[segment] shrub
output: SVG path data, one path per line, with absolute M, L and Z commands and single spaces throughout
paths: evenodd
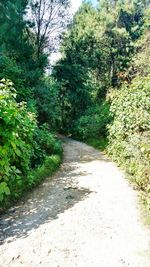
M 30 160 L 32 153 L 32 143 L 33 135 L 36 124 L 35 118 L 33 114 L 27 111 L 25 103 L 18 104 L 15 99 L 16 99 L 16 93 L 12 83 L 9 81 L 2 80 L 0 83 L 0 146 L 0 202 L 4 199 L 5 195 L 11 194 L 12 196 L 17 197 L 19 193 L 19 188 L 24 186 L 26 182 L 25 179 L 30 167 Z
M 38 127 L 35 114 L 28 111 L 25 103 L 16 103 L 16 92 L 11 81 L 1 80 L 0 83 L 0 206 L 4 207 L 7 204 L 17 199 L 28 189 L 35 185 L 46 176 L 52 173 L 60 163 L 62 151 L 61 143 L 56 138 L 53 134 L 50 133 L 48 127 L 45 125 Z
M 56 129 L 60 124 L 60 107 L 58 99 L 58 84 L 54 79 L 50 77 L 51 78 L 46 78 L 42 80 L 40 84 L 35 88 L 35 95 L 36 103 L 38 114 L 38 121 L 41 123 L 49 123 L 53 129 Z
M 74 135 L 78 137 L 83 140 L 88 140 L 86 139 L 93 138 L 103 136 L 103 137 L 106 136 L 106 131 L 107 125 L 110 121 L 111 120 L 109 110 L 109 105 L 107 102 L 103 102 L 102 104 L 95 106 L 97 107 L 92 107 L 87 110 L 84 115 L 79 118 L 75 124 L 74 131 Z
M 58 168 L 61 162 L 61 156 L 59 155 L 53 155 L 51 156 L 47 156 L 44 160 L 44 162 L 29 174 L 28 179 L 28 187 L 31 188 L 36 185 L 40 183 L 43 179 L 48 177 L 48 176 L 52 175 L 54 171 Z
M 36 127 L 34 134 L 33 148 L 34 147 L 32 158 L 32 168 L 34 168 L 39 165 L 43 162 L 46 156 L 57 154 L 60 155 L 62 154 L 62 149 L 61 142 L 51 133 L 47 124 L 45 124 L 38 127 Z
M 142 190 L 150 194 L 150 118 L 150 76 L 143 78 L 137 77 L 132 83 L 129 87 L 125 86 L 120 90 L 116 92 L 115 96 L 112 100 L 112 104 L 110 110 L 113 115 L 113 121 L 109 128 L 109 145 L 108 150 L 111 155 L 121 166 L 125 167 L 129 174 L 132 175 L 132 179 L 137 186 Z

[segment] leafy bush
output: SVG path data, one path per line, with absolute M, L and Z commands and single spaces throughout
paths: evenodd
M 19 69 L 19 67 L 15 61 L 16 60 L 11 59 L 7 56 L 3 55 L 0 55 L 0 78 L 1 80 L 4 76 L 7 79 L 13 80 L 12 81 L 17 83 L 17 87 L 18 86 L 22 85 L 23 82 L 21 78 L 19 77 L 22 77 L 22 71 L 20 67 Z
M 16 92 L 11 81 L 1 80 L 0 85 L 0 205 L 5 206 L 7 201 L 14 200 L 21 196 L 24 191 L 36 184 L 42 179 L 42 173 L 45 178 L 45 175 L 51 174 L 60 162 L 62 152 L 61 143 L 57 141 L 54 135 L 50 134 L 48 128 L 45 126 L 38 127 L 36 121 L 35 114 L 28 111 L 25 103 L 16 103 Z
M 36 103 L 38 114 L 38 121 L 41 123 L 49 123 L 53 129 L 56 129 L 60 123 L 60 107 L 58 99 L 58 84 L 54 79 L 50 77 L 51 78 L 46 78 L 41 81 L 41 84 L 35 88 L 35 95 Z
M 47 124 L 45 124 L 38 127 L 36 127 L 36 129 L 34 133 L 34 140 L 33 142 L 34 152 L 32 156 L 32 167 L 34 168 L 39 165 L 43 162 L 46 156 L 52 155 L 56 155 L 56 154 L 60 155 L 62 154 L 62 150 L 61 143 L 59 140 L 58 141 L 54 135 L 55 134 L 51 134 Z
M 28 172 L 30 167 L 30 160 L 32 153 L 32 145 L 33 135 L 36 124 L 34 114 L 27 112 L 25 103 L 18 104 L 15 99 L 16 97 L 16 93 L 11 82 L 9 81 L 2 80 L 0 84 L 0 141 L 1 139 L 0 147 L 0 177 L 0 202 L 4 199 L 5 195 L 11 194 L 12 196 L 17 197 L 19 188 L 24 186 L 25 182 L 24 178 Z
M 129 87 L 125 86 L 120 90 L 116 92 L 115 97 L 113 95 L 112 104 L 110 110 L 112 113 L 114 118 L 112 123 L 109 127 L 109 140 L 110 142 L 108 150 L 112 156 L 121 166 L 125 167 L 129 174 L 132 175 L 132 179 L 135 183 L 140 189 L 146 191 L 149 195 L 150 191 L 150 118 L 150 76 L 143 78 L 137 77 L 132 83 Z
M 17 101 L 19 102 L 23 100 L 25 101 L 29 101 L 32 97 L 33 99 L 33 93 L 31 88 L 29 87 L 27 87 L 27 80 L 25 76 L 25 70 L 22 69 L 21 66 L 17 65 L 15 59 L 13 59 L 7 56 L 3 55 L 0 54 L 0 80 L 4 78 L 7 79 L 11 80 L 15 86 L 15 87 L 17 94 Z M 28 79 L 29 81 L 29 78 Z
M 110 121 L 111 120 L 109 110 L 109 105 L 107 102 L 103 102 L 103 103 L 94 107 L 92 107 L 87 110 L 84 115 L 79 118 L 75 124 L 74 131 L 74 135 L 79 137 L 81 139 L 86 140 L 90 138 L 93 138 L 103 136 L 103 137 L 106 136 L 106 127 L 107 125 Z
M 51 156 L 47 156 L 44 160 L 44 162 L 29 174 L 28 179 L 28 187 L 31 188 L 36 185 L 40 183 L 43 179 L 48 177 L 48 176 L 52 175 L 54 171 L 58 168 L 61 162 L 61 156 L 59 155 L 53 155 Z

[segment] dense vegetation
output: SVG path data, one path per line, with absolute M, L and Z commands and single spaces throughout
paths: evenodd
M 51 132 L 56 131 L 66 133 L 100 148 L 105 148 L 111 157 L 128 172 L 134 183 L 143 193 L 145 202 L 149 209 L 150 203 L 149 199 L 150 193 L 150 13 L 149 0 L 100 0 L 94 8 L 90 2 L 85 1 L 75 15 L 66 32 L 62 35 L 68 20 L 67 8 L 70 1 L 26 0 L 5 0 L 0 3 L 0 105 L 0 143 L 1 158 L 0 167 L 1 178 L 0 183 L 0 202 L 2 206 L 8 201 L 18 198 L 22 192 L 36 184 L 59 164 L 62 151 L 60 144 Z M 51 75 L 48 76 L 49 56 L 59 45 L 58 39 L 62 41 L 60 49 L 61 58 L 53 67 Z M 55 30 L 60 31 L 56 38 Z
M 6 0 L 0 2 L 0 209 L 7 207 L 20 197 L 25 192 L 40 182 L 45 177 L 51 174 L 59 165 L 61 161 L 62 153 L 61 142 L 56 139 L 55 131 L 59 122 L 59 106 L 57 103 L 57 86 L 53 78 L 46 77 L 45 71 L 49 66 L 49 56 L 54 45 L 57 41 L 52 38 L 50 32 L 61 28 L 60 35 L 64 29 L 65 22 L 68 18 L 66 12 L 69 1 L 55 1 L 41 0 L 37 1 L 19 0 Z
M 38 126 L 35 114 L 28 111 L 25 102 L 16 103 L 16 91 L 13 87 L 12 82 L 2 79 L 0 85 L 0 135 L 1 139 L 0 150 L 0 172 L 1 176 L 0 191 L 0 202 L 7 207 L 8 202 L 13 201 L 19 198 L 25 190 L 29 189 L 40 182 L 44 177 L 51 174 L 58 166 L 60 164 L 62 151 L 60 143 L 50 131 L 46 125 Z
M 62 56 L 54 68 L 53 75 L 57 80 L 59 88 L 59 98 L 61 110 L 61 126 L 64 132 L 70 133 L 77 138 L 100 148 L 105 148 L 111 157 L 128 172 L 134 183 L 144 194 L 144 200 L 148 205 L 148 209 L 150 204 L 149 198 L 150 194 L 150 14 L 149 1 L 126 0 L 122 1 L 100 0 L 96 9 L 89 3 L 83 3 L 81 7 L 75 16 L 72 25 L 64 37 L 61 48 Z

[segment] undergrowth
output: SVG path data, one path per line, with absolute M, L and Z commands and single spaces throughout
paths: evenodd
M 13 204 L 16 200 L 20 199 L 25 192 L 38 184 L 41 180 L 50 175 L 55 171 L 61 162 L 62 150 L 61 142 L 57 139 L 55 135 L 51 133 L 48 125 L 46 124 L 39 126 L 37 122 L 35 113 L 29 111 L 25 102 L 17 103 L 16 98 L 16 92 L 11 81 L 1 80 L 0 85 L 0 210 L 3 210 Z

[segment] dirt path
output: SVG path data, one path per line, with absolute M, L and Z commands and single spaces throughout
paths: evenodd
M 136 194 L 129 185 L 118 168 L 101 154 L 96 150 L 82 143 L 67 139 L 64 139 L 64 144 L 65 156 L 63 165 L 52 181 L 48 179 L 37 189 L 29 195 L 27 199 L 9 211 L 7 215 L 3 216 L 0 221 L 0 267 L 18 267 L 22 266 L 29 267 L 125 267 L 150 267 L 150 232 L 141 223 L 136 205 L 137 201 Z

